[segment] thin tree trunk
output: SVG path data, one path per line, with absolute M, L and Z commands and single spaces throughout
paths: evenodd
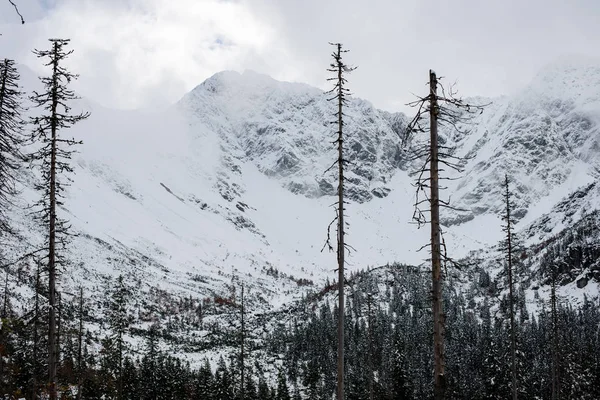
M 437 80 L 435 72 L 430 69 L 430 180 L 431 226 L 432 284 L 433 315 L 434 329 L 434 396 L 436 400 L 443 400 L 445 396 L 445 370 L 444 331 L 444 319 L 442 299 L 441 243 L 439 212 L 439 192 L 438 169 L 438 146 L 437 117 L 439 111 L 437 101 Z
M 245 396 L 245 380 L 244 355 L 245 357 L 244 350 L 245 331 L 244 306 L 244 286 L 242 282 L 241 289 L 241 344 L 240 342 L 241 350 L 241 399 L 244 400 Z
M 38 369 L 38 339 L 39 307 L 39 297 L 40 275 L 40 263 L 38 260 L 37 267 L 36 279 L 35 294 L 35 308 L 34 323 L 32 361 L 32 399 L 37 399 L 37 391 L 38 383 L 37 379 Z
M 370 292 L 367 299 L 368 303 L 368 336 L 369 352 L 368 356 L 369 360 L 369 400 L 374 400 L 374 377 L 373 354 L 372 331 L 372 323 L 371 310 L 372 296 Z
M 6 270 L 5 279 L 4 292 L 3 307 L 2 318 L 6 318 L 8 314 L 8 267 Z
M 511 356 L 512 394 L 513 400 L 517 400 L 518 396 L 517 385 L 516 350 L 515 324 L 514 313 L 514 301 L 513 278 L 513 266 L 512 260 L 513 256 L 512 239 L 511 214 L 510 196 L 508 176 L 505 176 L 505 187 L 506 215 L 507 227 L 506 225 L 507 235 L 507 258 L 508 272 L 509 294 L 510 322 L 511 346 Z
M 78 344 L 78 371 L 77 396 L 77 400 L 81 400 L 82 376 L 82 358 L 83 326 L 83 289 L 84 288 L 80 287 L 79 312 L 79 321 Z
M 337 68 L 338 76 L 338 166 L 339 175 L 338 192 L 338 245 L 337 249 L 338 267 L 338 321 L 337 331 L 338 337 L 337 360 L 337 400 L 344 400 L 344 320 L 345 314 L 344 287 L 345 280 L 344 277 L 345 250 L 344 235 L 344 176 L 343 153 L 343 92 L 342 63 L 338 62 Z M 337 44 L 337 56 L 341 58 L 341 44 Z
M 122 375 L 123 353 L 123 336 L 122 327 L 119 327 L 118 340 L 118 350 L 119 356 L 118 373 L 117 396 L 118 400 L 122 400 L 123 379 Z
M 1 318 L 7 318 L 8 310 L 8 267 L 6 270 L 4 290 L 3 309 L 2 313 Z M 3 380 L 4 372 L 4 358 L 2 354 L 0 354 L 0 388 L 3 388 L 4 384 Z M 4 324 L 0 322 L 0 334 L 4 328 Z M 0 335 L 3 339 L 4 336 L 5 335 Z M 1 101 L 0 103 L 0 109 L 1 107 Z M 1 342 L 0 345 L 4 345 Z
M 552 269 L 551 294 L 552 329 L 552 385 L 551 400 L 559 400 L 559 390 L 558 367 L 559 360 L 558 337 L 557 301 L 556 300 L 556 271 L 554 265 Z
M 49 390 L 50 400 L 56 400 L 57 396 L 56 385 L 57 366 L 56 341 L 56 258 L 55 250 L 56 210 L 56 161 L 57 139 L 57 117 L 58 95 L 57 90 L 58 84 L 57 80 L 58 70 L 58 44 L 54 42 L 53 73 L 53 79 L 51 113 L 51 148 L 50 183 L 49 236 L 49 257 L 48 261 L 49 283 L 49 329 L 48 344 L 49 348 L 48 369 Z
M 62 317 L 62 301 L 60 292 L 56 292 L 57 300 L 57 318 L 56 339 L 56 343 L 55 347 L 56 355 L 56 359 L 55 357 L 57 368 L 60 363 L 60 347 L 61 339 Z M 57 373 L 57 380 L 58 378 L 58 371 Z
M 4 63 L 3 73 L 0 79 L 1 79 L 0 88 L 0 117 L 2 116 L 3 110 L 4 101 L 6 90 L 6 84 L 8 73 L 8 59 L 5 59 L 3 63 Z

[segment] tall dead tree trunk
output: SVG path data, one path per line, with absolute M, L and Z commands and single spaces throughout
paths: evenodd
M 245 355 L 244 351 L 245 331 L 245 317 L 244 312 L 245 314 L 244 303 L 244 286 L 242 282 L 241 287 L 241 332 L 240 347 L 241 385 L 241 399 L 244 400 L 245 396 L 245 358 L 244 360 Z
M 505 189 L 505 214 L 504 219 L 506 223 L 504 227 L 506 234 L 506 238 L 505 247 L 507 263 L 507 275 L 509 290 L 509 302 L 510 324 L 511 350 L 511 368 L 512 384 L 511 391 L 513 400 L 517 400 L 518 396 L 517 383 L 516 341 L 514 310 L 514 296 L 513 263 L 513 232 L 511 211 L 512 207 L 510 199 L 509 180 L 506 174 L 504 183 Z
M 334 142 L 337 148 L 338 155 L 336 163 L 332 167 L 337 164 L 338 170 L 338 183 L 336 217 L 333 222 L 337 222 L 337 244 L 336 249 L 338 269 L 338 304 L 337 337 L 338 342 L 337 351 L 337 390 L 336 395 L 338 400 L 345 399 L 344 390 L 344 330 L 345 304 L 344 289 L 345 281 L 344 274 L 346 245 L 345 240 L 345 218 L 344 167 L 347 162 L 344 158 L 343 107 L 346 103 L 346 98 L 349 94 L 349 90 L 344 87 L 346 80 L 343 75 L 355 69 L 343 64 L 342 55 L 348 50 L 343 50 L 340 43 L 332 44 L 336 49 L 332 54 L 334 61 L 327 71 L 335 73 L 335 77 L 327 79 L 335 82 L 334 87 L 329 93 L 334 93 L 333 97 L 327 100 L 337 100 L 337 112 L 333 114 L 338 118 L 333 123 L 337 125 L 337 137 Z M 326 244 L 332 251 L 329 232 Z
M 37 398 L 38 382 L 38 346 L 39 312 L 39 301 L 40 279 L 40 262 L 38 262 L 37 265 L 34 308 L 35 307 L 34 313 L 33 336 L 32 363 L 32 399 L 34 400 Z
M 368 344 L 369 348 L 368 352 L 369 368 L 369 400 L 374 400 L 374 376 L 373 353 L 372 328 L 372 316 L 371 312 L 372 298 L 372 294 L 368 293 L 367 297 L 368 311 Z
M 459 265 L 447 255 L 440 223 L 440 208 L 444 207 L 456 210 L 446 201 L 440 200 L 439 171 L 440 163 L 452 170 L 462 172 L 462 159 L 454 155 L 456 148 L 438 144 L 438 124 L 442 123 L 459 132 L 464 133 L 463 127 L 468 125 L 475 115 L 482 113 L 485 105 L 474 105 L 465 103 L 462 99 L 455 97 L 456 93 L 452 87 L 446 88 L 441 86 L 441 96 L 438 92 L 439 79 L 434 71 L 429 70 L 429 94 L 407 104 L 418 109 L 417 113 L 409 123 L 402 139 L 403 147 L 411 143 L 414 133 L 430 133 L 428 143 L 418 143 L 411 149 L 414 153 L 412 160 L 423 160 L 422 166 L 416 171 L 417 179 L 415 184 L 416 190 L 413 218 L 420 228 L 429 224 L 431 231 L 430 241 L 422 248 L 429 247 L 431 256 L 432 288 L 433 346 L 434 374 L 434 400 L 444 400 L 447 382 L 445 374 L 445 347 L 444 343 L 445 327 L 445 318 L 442 293 L 443 283 L 442 264 Z M 426 204 L 430 207 L 427 211 L 421 207 Z
M 434 395 L 436 400 L 444 400 L 445 392 L 445 362 L 444 339 L 444 319 L 442 295 L 441 245 L 439 210 L 439 182 L 438 159 L 438 140 L 437 123 L 439 108 L 437 101 L 437 80 L 435 72 L 430 69 L 430 106 L 429 110 L 430 116 L 430 187 L 431 223 L 431 246 L 432 268 L 432 283 L 433 319 L 434 327 L 433 331 L 434 353 Z
M 345 312 L 344 285 L 345 281 L 344 276 L 345 251 L 344 242 L 344 176 L 343 153 L 343 113 L 342 115 L 343 105 L 342 98 L 338 97 L 338 170 L 339 174 L 338 193 L 338 245 L 337 249 L 338 267 L 338 310 L 339 314 L 338 319 L 338 353 L 337 368 L 338 380 L 337 387 L 339 400 L 344 399 L 344 322 Z M 342 65 L 338 62 L 338 82 L 340 82 L 340 90 L 341 92 L 342 72 Z M 340 57 L 341 48 L 341 44 L 337 44 L 337 56 Z

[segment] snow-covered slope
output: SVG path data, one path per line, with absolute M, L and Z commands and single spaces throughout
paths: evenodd
M 331 128 L 336 105 L 328 101 L 329 95 L 307 85 L 278 82 L 267 76 L 248 71 L 241 75 L 235 72 L 223 72 L 215 75 L 189 93 L 179 102 L 178 107 L 186 114 L 218 134 L 229 156 L 235 159 L 251 161 L 262 173 L 277 180 L 292 192 L 314 197 L 335 194 L 334 173 L 324 174 L 335 160 L 334 132 Z M 346 114 L 348 159 L 352 162 L 348 176 L 348 193 L 352 200 L 361 203 L 376 197 L 384 197 L 390 190 L 388 182 L 402 162 L 402 154 L 398 137 L 406 121 L 402 114 L 390 114 L 376 109 L 368 102 L 358 99 L 351 99 Z
M 471 157 L 459 181 L 450 188 L 457 206 L 469 210 L 464 213 L 447 218 L 450 223 L 458 223 L 483 213 L 498 213 L 502 208 L 499 183 L 507 173 L 514 183 L 515 200 L 518 207 L 516 216 L 530 222 L 549 211 L 551 207 L 563 197 L 580 187 L 589 184 L 598 178 L 600 163 L 600 63 L 587 60 L 562 60 L 541 70 L 532 83 L 515 96 L 494 99 L 492 104 L 476 121 L 471 134 L 454 141 L 459 154 Z
M 73 265 L 62 281 L 68 287 L 82 283 L 98 293 L 106 279 L 122 272 L 142 290 L 157 286 L 172 293 L 201 297 L 223 292 L 235 275 L 246 281 L 252 291 L 264 294 L 265 306 L 278 304 L 298 295 L 299 279 L 319 282 L 334 275 L 335 255 L 322 249 L 334 211 L 331 205 L 336 184 L 333 175 L 325 172 L 335 159 L 332 125 L 333 105 L 320 90 L 301 84 L 284 83 L 256 73 L 220 72 L 191 91 L 178 104 L 165 111 L 116 111 L 85 103 L 93 115 L 68 133 L 85 141 L 74 161 L 76 174 L 63 211 L 80 235 L 73 239 L 70 256 Z M 600 155 L 598 144 L 600 124 L 600 70 L 596 65 L 559 63 L 542 71 L 531 85 L 516 96 L 496 99 L 465 135 L 442 132 L 444 140 L 457 148 L 457 154 L 470 156 L 464 170 L 445 192 L 464 212 L 445 213 L 447 245 L 455 258 L 500 241 L 501 180 L 506 172 L 513 179 L 520 223 L 531 240 L 541 240 L 577 222 L 583 212 L 598 207 L 597 189 L 583 201 L 558 206 L 561 200 L 597 178 Z M 404 115 L 386 113 L 359 99 L 352 99 L 346 111 L 349 157 L 353 162 L 349 175 L 348 241 L 355 249 L 349 259 L 349 270 L 391 262 L 421 263 L 428 255 L 416 250 L 427 242 L 427 232 L 410 223 L 414 198 L 409 157 L 401 150 L 399 137 L 407 120 Z M 14 212 L 26 239 L 16 243 L 7 256 L 14 257 L 39 244 L 41 233 L 23 210 Z M 37 196 L 31 189 L 35 175 L 27 172 L 22 206 L 32 202 Z M 542 218 L 556 222 L 555 226 L 543 226 Z

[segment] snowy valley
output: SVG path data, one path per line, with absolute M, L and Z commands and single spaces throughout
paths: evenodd
M 336 255 L 323 248 L 334 212 L 335 174 L 326 172 L 335 159 L 331 121 L 335 107 L 321 90 L 299 83 L 280 82 L 256 72 L 219 72 L 189 92 L 176 104 L 164 110 L 110 110 L 82 99 L 76 107 L 91 111 L 91 117 L 67 132 L 83 142 L 73 160 L 75 172 L 60 214 L 71 222 L 75 234 L 68 251 L 69 266 L 62 271 L 58 286 L 65 302 L 75 302 L 82 286 L 90 309 L 86 322 L 95 350 L 100 350 L 109 293 L 120 274 L 134 294 L 131 306 L 133 321 L 128 340 L 134 350 L 141 353 L 146 330 L 155 323 L 170 327 L 160 342 L 164 349 L 197 367 L 207 358 L 216 365 L 220 356 L 235 352 L 235 341 L 226 335 L 239 327 L 235 310 L 227 304 L 239 302 L 243 283 L 250 325 L 256 328 L 253 356 L 271 377 L 277 376 L 277 365 L 285 365 L 285 347 L 274 344 L 270 353 L 265 342 L 275 331 L 310 320 L 315 311 L 335 301 L 329 286 L 335 281 Z M 498 314 L 505 291 L 502 256 L 497 246 L 503 236 L 500 217 L 503 209 L 502 182 L 506 173 L 511 178 L 524 266 L 520 278 L 524 316 L 544 312 L 550 294 L 549 267 L 560 263 L 559 297 L 564 304 L 579 306 L 598 301 L 600 282 L 600 185 L 600 65 L 564 59 L 541 70 L 531 84 L 515 95 L 491 99 L 474 98 L 468 101 L 491 104 L 459 133 L 444 127 L 439 141 L 465 159 L 462 172 L 452 172 L 442 195 L 460 210 L 443 211 L 444 235 L 448 251 L 465 268 L 448 267 L 448 296 L 467 295 L 466 310 L 477 311 L 485 304 Z M 350 172 L 348 176 L 348 242 L 353 248 L 348 259 L 348 278 L 368 287 L 367 291 L 389 292 L 376 301 L 383 310 L 404 298 L 409 303 L 428 292 L 412 288 L 396 269 L 419 270 L 427 278 L 427 250 L 418 251 L 428 240 L 428 228 L 419 229 L 411 220 L 415 195 L 411 146 L 402 147 L 402 135 L 411 116 L 375 109 L 368 101 L 352 98 L 346 109 Z M 11 214 L 20 235 L 4 245 L 3 258 L 8 264 L 41 245 L 43 233 L 30 216 L 28 206 L 39 198 L 33 187 L 38 177 L 32 170 L 22 170 L 22 194 Z M 35 263 L 27 258 L 7 268 L 7 287 L 12 307 L 22 314 L 31 306 L 35 277 Z M 26 85 L 35 85 L 24 70 Z

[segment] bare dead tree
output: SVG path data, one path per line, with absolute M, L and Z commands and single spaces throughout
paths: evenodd
M 507 268 L 507 276 L 509 292 L 510 333 L 511 339 L 511 367 L 512 385 L 511 390 L 513 400 L 517 400 L 518 396 L 517 366 L 516 353 L 516 342 L 514 308 L 514 279 L 513 275 L 514 269 L 513 265 L 514 255 L 514 234 L 513 229 L 514 221 L 511 213 L 514 206 L 511 200 L 508 175 L 505 175 L 504 188 L 505 215 L 503 217 L 504 225 L 502 228 L 506 235 L 503 244 L 503 249 L 505 253 L 505 257 Z
M 416 194 L 413 218 L 419 227 L 429 224 L 431 229 L 430 242 L 422 248 L 430 247 L 432 272 L 433 351 L 434 357 L 434 399 L 444 400 L 446 387 L 444 334 L 445 328 L 445 316 L 443 311 L 442 290 L 443 275 L 442 270 L 442 263 L 460 265 L 447 255 L 447 251 L 440 222 L 440 207 L 457 210 L 447 201 L 441 200 L 439 194 L 440 188 L 439 183 L 440 179 L 451 179 L 447 177 L 440 177 L 440 173 L 446 168 L 461 172 L 464 160 L 454 155 L 454 148 L 440 145 L 438 141 L 438 124 L 444 124 L 455 130 L 462 131 L 462 125 L 471 121 L 474 115 L 482 112 L 484 106 L 469 104 L 458 98 L 452 85 L 447 89 L 440 85 L 440 80 L 434 71 L 429 70 L 429 95 L 408 104 L 418 110 L 408 126 L 405 135 L 402 139 L 405 147 L 415 133 L 426 133 L 426 121 L 429 121 L 429 143 L 415 148 L 412 160 L 424 160 L 421 168 L 416 171 Z M 429 209 L 423 209 L 423 205 L 427 205 Z M 430 218 L 425 215 L 429 212 Z
M 334 82 L 334 88 L 328 92 L 334 95 L 328 101 L 337 101 L 337 110 L 334 114 L 337 120 L 331 123 L 337 125 L 337 138 L 332 143 L 337 146 L 338 155 L 337 159 L 328 170 L 336 166 L 338 167 L 338 199 L 335 208 L 336 216 L 328 226 L 326 242 L 324 246 L 328 247 L 331 252 L 334 248 L 331 242 L 330 229 L 333 224 L 337 222 L 337 244 L 336 248 L 338 267 L 338 304 L 337 337 L 338 341 L 337 356 L 337 400 L 344 400 L 344 317 L 345 309 L 344 290 L 345 280 L 344 276 L 345 258 L 345 252 L 348 246 L 345 241 L 345 213 L 344 170 L 349 161 L 344 158 L 344 137 L 343 133 L 344 121 L 343 108 L 347 103 L 350 92 L 345 86 L 346 81 L 344 74 L 353 71 L 356 67 L 350 67 L 344 63 L 342 56 L 349 50 L 342 50 L 342 43 L 329 43 L 336 48 L 332 55 L 334 60 L 327 71 L 334 73 L 335 77 L 327 79 Z
M 245 400 L 245 356 L 244 352 L 245 332 L 245 320 L 244 297 L 244 285 L 245 284 L 241 283 L 241 292 L 240 305 L 241 321 L 240 344 L 240 359 L 241 379 L 241 383 L 240 387 L 241 393 L 241 400 Z
M 369 379 L 369 400 L 374 400 L 374 374 L 373 351 L 372 328 L 372 304 L 373 298 L 372 293 L 367 293 L 368 317 L 368 349 Z
M 65 183 L 58 179 L 62 173 L 74 172 L 68 161 L 74 152 L 67 147 L 82 143 L 73 139 L 62 139 L 59 135 L 59 131 L 67 128 L 88 117 L 90 113 L 72 114 L 69 102 L 78 99 L 67 86 L 77 75 L 72 74 L 63 67 L 62 62 L 73 52 L 64 50 L 70 40 L 58 39 L 50 39 L 52 47 L 50 50 L 33 50 L 37 57 L 50 59 L 46 65 L 52 68 L 52 76 L 41 78 L 45 90 L 40 93 L 34 92 L 31 100 L 35 106 L 43 110 L 43 115 L 31 119 L 35 129 L 33 137 L 42 147 L 32 156 L 32 161 L 38 162 L 42 175 L 42 182 L 35 187 L 42 192 L 42 197 L 37 204 L 40 209 L 37 218 L 47 230 L 47 252 L 46 258 L 49 277 L 49 313 L 48 344 L 49 348 L 48 361 L 48 378 L 50 399 L 55 400 L 57 396 L 56 385 L 58 354 L 58 346 L 56 334 L 56 288 L 57 266 L 64 265 L 65 260 L 60 250 L 66 247 L 70 233 L 66 221 L 57 216 L 57 208 L 63 204 L 62 200 Z

